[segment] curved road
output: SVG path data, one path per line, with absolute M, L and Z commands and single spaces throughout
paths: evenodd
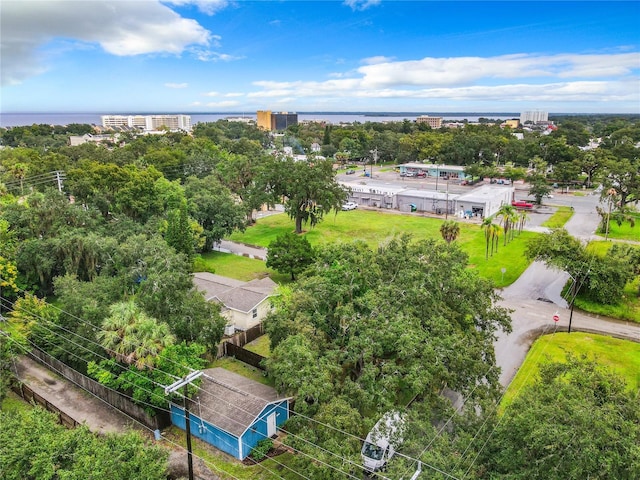
M 500 382 L 505 388 L 509 384 L 524 360 L 534 340 L 542 334 L 568 330 L 570 313 L 567 302 L 561 295 L 562 288 L 570 277 L 566 272 L 549 268 L 540 262 L 533 262 L 518 280 L 501 292 L 502 300 L 500 305 L 512 310 L 512 333 L 506 334 L 501 331 L 495 343 L 496 362 L 501 368 Z M 586 243 L 590 240 L 601 239 L 595 232 L 599 222 L 599 217 L 595 209 L 599 202 L 599 197 L 591 195 L 580 197 L 558 194 L 548 203 L 574 207 L 574 214 L 564 227 L 570 234 Z M 604 334 L 640 342 L 640 324 L 597 316 L 589 315 L 574 309 L 571 326 L 572 331 L 581 331 Z M 556 325 L 552 318 L 556 313 L 560 318 Z

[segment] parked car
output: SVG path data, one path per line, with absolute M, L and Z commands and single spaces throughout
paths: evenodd
M 529 202 L 523 201 L 513 201 L 512 204 L 515 208 L 520 209 L 531 209 L 533 208 L 533 204 Z
M 424 178 L 426 177 L 426 173 L 424 172 L 418 172 L 415 177 Z
M 404 419 L 401 413 L 396 411 L 390 411 L 385 414 L 376 424 L 367 436 L 362 448 L 361 453 L 364 468 L 370 472 L 374 472 L 385 469 L 387 463 L 395 454 L 397 448 L 401 445 L 403 441 Z
M 407 177 L 415 177 L 416 175 L 416 173 L 414 172 L 406 172 L 405 175 Z
M 342 210 L 345 211 L 353 210 L 357 209 L 357 204 L 354 202 L 346 202 L 346 203 L 342 205 Z
M 348 175 L 355 174 L 355 170 L 351 169 L 350 169 L 346 171 L 347 176 Z

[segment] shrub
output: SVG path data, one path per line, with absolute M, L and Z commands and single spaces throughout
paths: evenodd
M 273 442 L 271 438 L 266 438 L 259 441 L 253 449 L 251 455 L 255 460 L 259 461 L 265 458 L 270 450 L 273 448 Z

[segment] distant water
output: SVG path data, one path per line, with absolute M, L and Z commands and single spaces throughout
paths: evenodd
M 0 117 L 0 127 L 27 126 L 35 124 L 66 125 L 72 123 L 101 125 L 101 113 L 2 113 Z M 414 121 L 421 114 L 411 113 L 402 114 L 390 113 L 338 113 L 321 112 L 317 113 L 298 113 L 299 120 L 313 120 L 324 121 L 333 124 L 358 122 L 362 123 L 369 122 L 380 122 L 401 121 L 405 120 Z M 456 113 L 451 114 L 443 113 L 430 113 L 429 116 L 441 116 L 444 120 L 455 121 L 467 120 L 474 123 L 481 117 L 506 120 L 519 117 L 518 113 L 474 113 L 470 114 Z M 185 113 L 191 115 L 192 124 L 203 122 L 213 122 L 232 117 L 242 117 L 255 119 L 257 115 L 249 115 L 241 113 L 223 113 L 217 114 Z

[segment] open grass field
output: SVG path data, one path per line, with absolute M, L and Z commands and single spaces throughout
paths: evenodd
M 624 240 L 635 241 L 640 242 L 640 214 L 634 215 L 635 221 L 635 226 L 631 226 L 630 222 L 625 222 L 619 225 L 614 221 L 610 222 L 608 238 Z M 597 233 L 603 237 L 606 233 L 598 231 Z
M 541 364 L 566 361 L 566 354 L 570 352 L 577 356 L 584 354 L 590 359 L 594 359 L 600 364 L 613 370 L 624 378 L 630 390 L 637 390 L 640 386 L 640 343 L 622 340 L 606 336 L 576 332 L 571 333 L 558 333 L 542 336 L 534 342 L 523 364 L 508 388 L 501 402 L 501 409 L 506 408 L 513 400 L 524 386 L 535 381 Z
M 556 211 L 549 219 L 542 223 L 542 226 L 550 228 L 562 228 L 573 215 L 574 211 L 570 207 L 564 206 L 559 206 Z
M 398 235 L 405 233 L 411 234 L 414 239 L 442 239 L 439 229 L 444 220 L 435 218 L 374 211 L 356 210 L 329 215 L 317 226 L 305 232 L 306 237 L 313 246 L 339 242 L 344 243 L 361 240 L 374 248 Z M 486 261 L 485 256 L 486 241 L 484 233 L 479 224 L 460 221 L 460 235 L 456 241 L 469 256 L 469 262 L 472 268 L 476 268 L 482 277 L 493 280 L 497 287 L 507 286 L 516 280 L 529 264 L 524 255 L 526 240 L 538 234 L 523 231 L 504 247 L 502 239 L 498 251 Z M 247 244 L 266 247 L 281 234 L 293 231 L 294 222 L 284 213 L 263 218 L 243 233 L 234 233 L 229 239 Z

